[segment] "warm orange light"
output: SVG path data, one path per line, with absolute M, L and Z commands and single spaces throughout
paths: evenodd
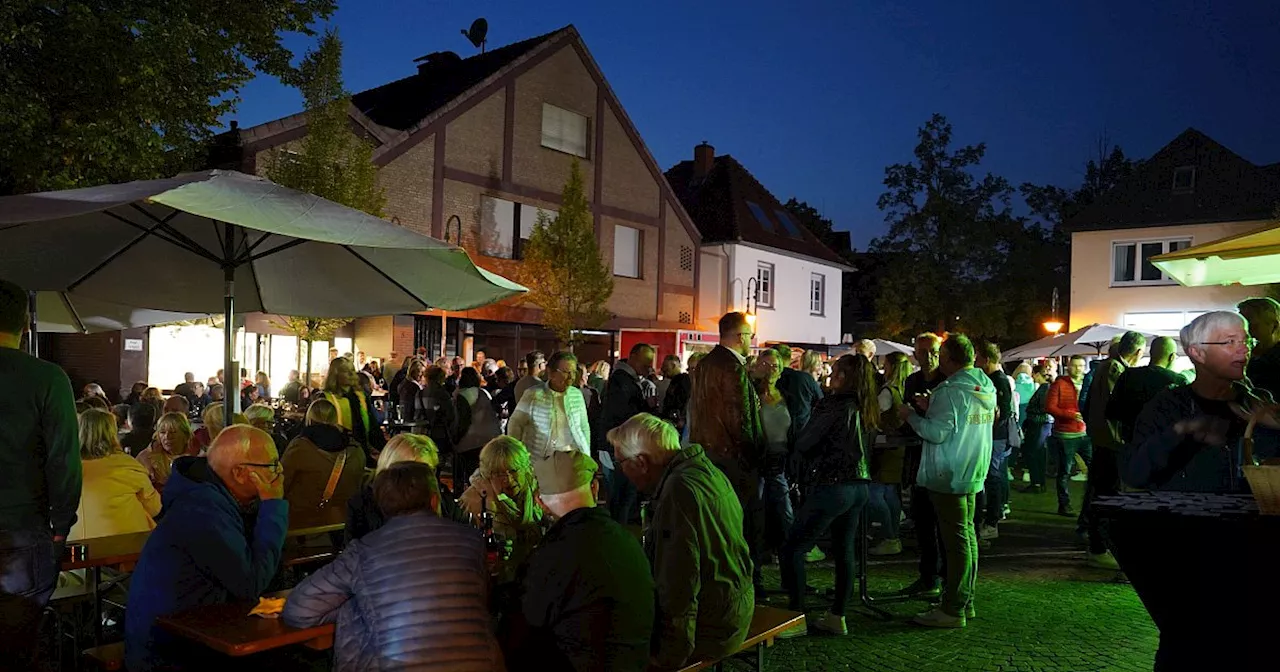
M 746 318 L 747 322 L 750 326 L 754 327 L 756 323 L 757 317 L 754 313 L 747 313 Z
M 1065 326 L 1062 322 L 1054 320 L 1043 322 L 1043 326 L 1045 330 L 1056 335 Z

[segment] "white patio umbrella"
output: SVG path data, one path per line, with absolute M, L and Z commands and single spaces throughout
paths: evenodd
M 1095 323 L 1068 333 L 1046 337 L 1004 352 L 1001 356 L 1005 361 L 1077 355 L 1103 355 L 1113 338 L 1132 330 L 1111 325 Z M 1153 335 L 1145 334 L 1150 339 Z
M 886 355 L 892 352 L 898 352 L 909 355 L 914 355 L 914 348 L 911 346 L 878 338 L 873 340 L 876 347 L 877 356 L 881 356 Z
M 65 292 L 87 299 L 180 313 L 223 313 L 226 324 L 234 324 L 235 311 L 330 317 L 351 317 L 415 312 L 431 308 L 463 311 L 527 291 L 522 286 L 475 266 L 464 250 L 353 209 L 239 172 L 212 170 L 155 180 L 0 198 L 0 276 L 33 291 Z M 232 329 L 225 329 L 225 364 L 231 372 Z M 238 396 L 228 395 L 227 412 L 232 412 Z

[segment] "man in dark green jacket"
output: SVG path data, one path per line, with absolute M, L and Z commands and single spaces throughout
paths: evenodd
M 652 568 L 656 592 L 656 621 L 650 665 L 658 669 L 677 669 L 692 661 L 721 658 L 736 652 L 745 638 L 755 609 L 750 552 L 741 532 L 743 511 L 728 480 L 697 444 L 682 448 L 674 428 L 656 416 L 641 413 L 607 434 L 622 472 L 643 492 L 652 494 L 650 513 L 643 546 Z
M 68 377 L 59 367 L 18 350 L 29 320 L 27 292 L 12 283 L 0 280 L 0 380 L 6 381 L 0 388 L 0 493 L 0 652 L 0 668 L 12 663 L 14 669 L 33 669 L 40 616 L 55 586 L 65 538 L 75 521 L 80 500 L 82 475 L 74 397 Z

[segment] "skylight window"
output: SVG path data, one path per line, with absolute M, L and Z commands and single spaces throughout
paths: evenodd
M 803 237 L 797 225 L 784 210 L 775 210 L 774 213 L 779 221 L 782 223 L 788 235 L 801 240 Z
M 759 205 L 751 201 L 746 202 L 754 217 L 757 221 L 766 231 L 777 232 L 777 228 L 768 218 L 766 213 Z

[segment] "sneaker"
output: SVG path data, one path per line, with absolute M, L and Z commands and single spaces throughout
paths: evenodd
M 884 539 L 870 548 L 867 553 L 872 556 L 888 556 L 902 554 L 902 542 L 898 539 Z
M 801 624 L 775 634 L 775 639 L 789 639 L 804 636 L 808 634 L 808 626 L 805 624 Z
M 1082 472 L 1074 475 L 1070 477 L 1070 480 L 1074 482 L 1087 482 L 1087 473 Z
M 1001 515 L 1001 520 L 1004 520 L 1011 516 L 1012 511 L 1010 505 L 1006 503 L 1003 505 Z
M 964 609 L 964 615 L 966 620 L 977 618 L 976 613 L 976 609 L 972 600 Z M 941 609 L 941 603 L 939 602 L 931 602 L 931 609 Z
M 1074 510 L 1072 506 L 1068 503 L 1066 504 L 1060 504 L 1058 508 L 1058 515 L 1063 516 L 1070 517 L 1076 515 Z
M 953 629 L 966 627 L 966 618 L 964 615 L 956 616 L 952 616 L 948 614 L 939 607 L 923 613 L 919 614 L 913 618 L 911 622 L 921 626 L 938 628 L 949 628 Z
M 843 636 L 848 634 L 845 616 L 837 616 L 828 612 L 813 620 L 812 625 L 814 630 L 828 634 Z
M 898 595 L 904 595 L 917 598 L 935 598 L 939 596 L 941 592 L 941 584 L 939 580 L 929 580 L 919 579 L 908 586 L 898 591 Z
M 980 539 L 987 540 L 997 539 L 999 536 L 999 530 L 997 526 L 993 525 L 983 525 L 980 531 Z
M 826 556 L 821 549 L 815 546 L 812 550 L 807 553 L 804 560 L 808 563 L 820 562 L 826 559 Z
M 992 542 L 988 539 L 983 539 L 979 538 L 977 542 L 978 549 L 983 551 L 988 550 L 992 547 Z
M 1114 556 L 1108 550 L 1097 554 L 1087 553 L 1087 560 L 1089 565 L 1102 569 L 1113 570 L 1119 570 L 1120 568 Z

